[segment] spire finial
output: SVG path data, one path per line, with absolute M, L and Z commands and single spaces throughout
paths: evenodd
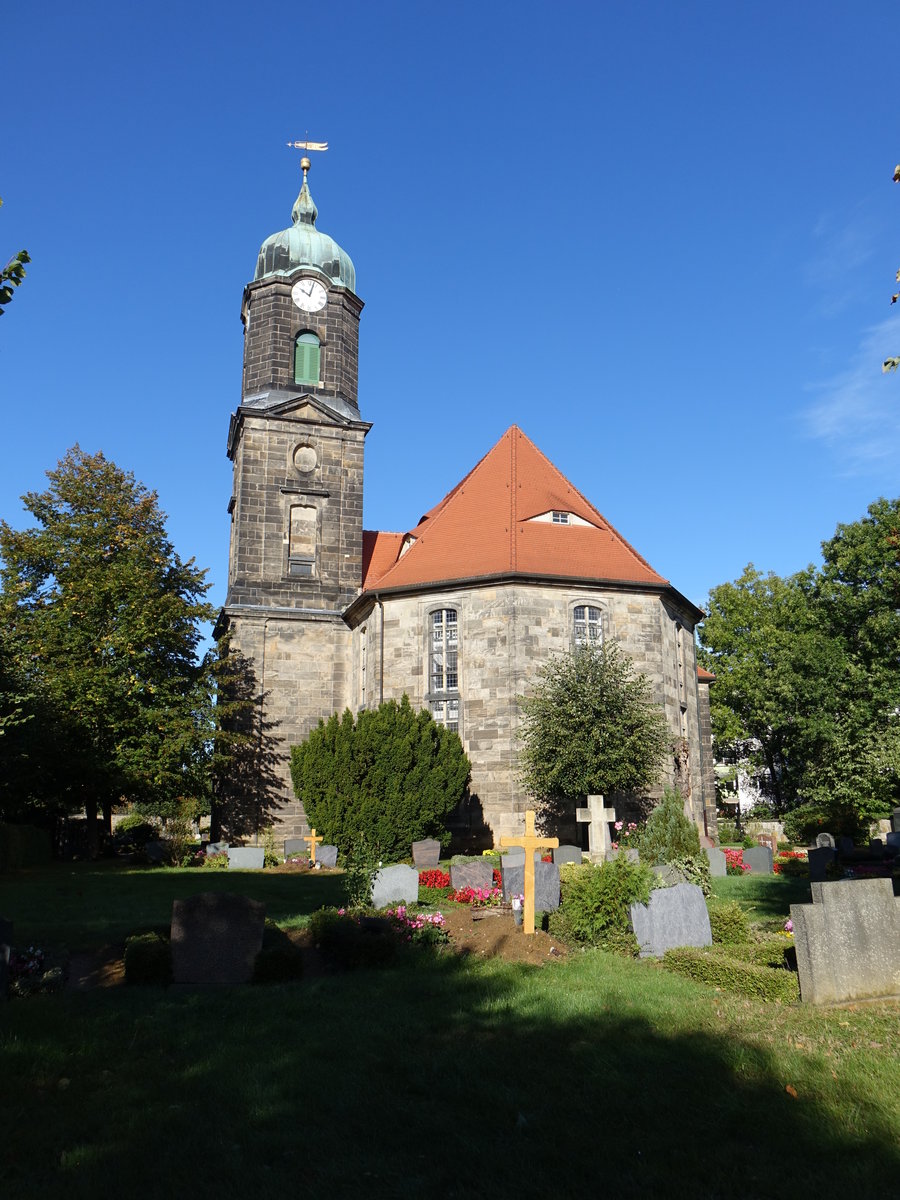
M 300 164 L 303 174 L 303 181 L 301 189 L 292 211 L 292 220 L 295 225 L 299 223 L 314 225 L 317 215 L 317 210 L 309 191 L 307 178 L 311 163 L 309 158 L 305 154 L 301 159 Z M 328 142 L 315 142 L 308 140 L 308 130 L 307 139 L 302 141 L 287 142 L 288 148 L 320 152 L 325 152 L 328 148 Z

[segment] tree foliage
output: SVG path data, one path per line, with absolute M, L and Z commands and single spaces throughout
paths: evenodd
M 27 251 L 23 250 L 15 254 L 0 271 L 0 315 L 4 313 L 5 308 L 12 299 L 15 288 L 21 284 L 26 274 L 25 267 L 31 260 Z M 0 207 L 3 202 L 0 198 Z
M 662 708 L 652 702 L 650 683 L 645 676 L 636 673 L 631 662 L 614 640 L 597 647 L 586 644 L 551 660 L 540 669 L 533 691 L 521 700 L 522 715 L 520 765 L 522 784 L 538 805 L 544 826 L 566 813 L 573 801 L 590 794 L 609 795 L 644 791 L 658 780 L 666 753 L 670 748 L 670 735 Z
M 76 445 L 48 475 L 49 487 L 22 497 L 36 525 L 20 532 L 0 521 L 0 625 L 17 689 L 31 718 L 18 725 L 26 737 L 8 752 L 18 755 L 19 798 L 96 812 L 126 798 L 166 815 L 178 810 L 180 798 L 202 792 L 209 701 L 204 669 L 197 656 L 201 622 L 211 617 L 204 571 L 180 559 L 169 540 L 156 495 L 100 454 L 86 454 Z
M 345 852 L 361 834 L 385 857 L 408 855 L 412 841 L 431 836 L 449 844 L 445 820 L 463 798 L 471 769 L 458 735 L 435 723 L 428 711 L 414 712 L 406 696 L 399 702 L 387 701 L 377 709 L 360 712 L 355 719 L 349 710 L 321 721 L 305 742 L 291 749 L 291 771 L 295 791 L 316 831 Z
M 855 821 L 858 828 L 887 813 L 900 791 L 900 500 L 879 500 L 869 506 L 866 518 L 837 528 L 835 535 L 823 544 L 823 564 L 791 577 L 763 576 L 750 565 L 736 582 L 713 588 L 701 632 L 701 662 L 717 675 L 711 698 L 714 736 L 719 754 L 731 744 L 750 739 L 768 773 L 775 807 L 784 812 L 805 804 L 843 829 Z

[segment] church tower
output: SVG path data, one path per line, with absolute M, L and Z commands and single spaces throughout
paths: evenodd
M 277 770 L 284 786 L 277 818 L 280 833 L 300 835 L 306 819 L 292 795 L 287 758 L 290 745 L 301 741 L 322 715 L 341 710 L 350 702 L 346 672 L 351 637 L 342 613 L 360 592 L 362 573 L 363 450 L 369 424 L 361 420 L 358 403 L 358 334 L 362 302 L 356 294 L 355 268 L 347 252 L 316 227 L 318 213 L 308 187 L 309 158 L 302 158 L 302 187 L 292 210 L 292 226 L 267 238 L 260 250 L 254 278 L 244 289 L 241 317 L 245 329 L 241 403 L 230 422 L 226 452 L 234 464 L 227 599 L 215 635 L 229 632 L 232 646 L 252 662 L 257 692 L 264 695 L 264 719 L 285 758 Z

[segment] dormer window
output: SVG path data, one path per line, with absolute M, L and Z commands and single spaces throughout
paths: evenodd
M 564 511 L 553 510 L 552 515 L 552 524 L 564 525 L 569 524 L 570 515 L 568 512 Z
M 316 334 L 307 330 L 299 333 L 295 339 L 294 356 L 294 383 L 318 384 L 320 380 L 320 341 Z

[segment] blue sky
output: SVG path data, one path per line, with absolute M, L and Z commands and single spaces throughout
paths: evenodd
M 900 187 L 890 181 L 900 150 L 896 89 L 900 6 L 891 2 L 702 3 L 384 2 L 135 5 L 49 2 L 6 5 L 0 23 L 7 67 L 0 144 L 0 256 L 26 247 L 34 260 L 0 325 L 0 517 L 24 525 L 20 499 L 74 443 L 103 452 L 158 492 L 178 552 L 208 568 L 213 602 L 224 602 L 231 484 L 225 443 L 229 414 L 240 403 L 241 295 L 264 237 L 288 225 L 301 174 L 289 138 L 328 139 L 309 176 L 319 224 L 353 256 L 362 300 L 360 409 L 374 425 L 366 443 L 366 527 L 405 530 L 517 423 L 655 567 L 696 603 L 751 562 L 784 575 L 818 558 L 820 542 L 879 496 L 899 494 L 900 378 L 880 374 L 881 359 L 900 350 L 900 321 L 888 304 L 900 258 Z

